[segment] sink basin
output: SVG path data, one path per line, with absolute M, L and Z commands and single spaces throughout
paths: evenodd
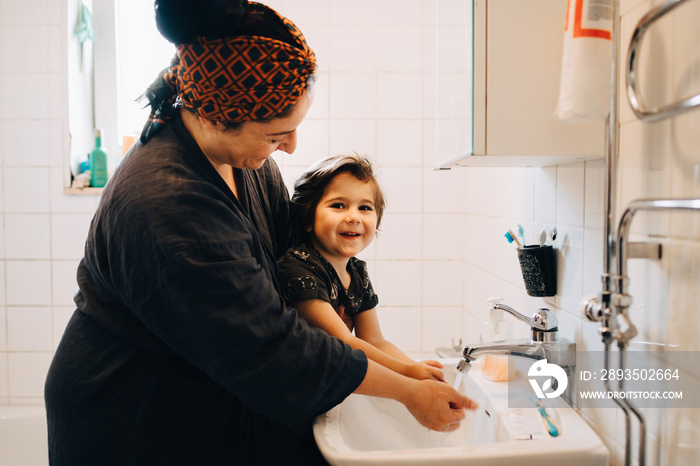
M 547 400 L 547 409 L 560 431 L 557 437 L 549 436 L 536 407 L 508 410 L 508 390 L 522 390 L 524 397 L 532 393 L 526 377 L 519 373 L 515 380 L 507 383 L 492 382 L 482 376 L 479 366 L 475 365 L 463 379 L 460 390 L 479 403 L 479 408 L 473 412 L 468 412 L 459 429 L 449 433 L 434 432 L 420 425 L 403 405 L 393 400 L 351 394 L 345 401 L 317 419 L 314 425 L 314 435 L 320 450 L 331 465 L 451 465 L 496 466 L 517 464 L 521 466 L 561 465 L 572 466 L 608 466 L 610 454 L 600 439 L 582 418 L 561 399 Z M 457 359 L 443 359 L 445 377 L 449 384 L 455 383 Z M 521 440 L 523 429 L 512 425 L 521 425 L 523 419 L 532 431 L 534 439 Z

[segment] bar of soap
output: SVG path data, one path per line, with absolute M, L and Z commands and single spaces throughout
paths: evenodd
M 484 356 L 483 366 L 481 370 L 483 375 L 488 379 L 495 382 L 504 382 L 512 380 L 515 376 L 515 364 L 510 362 L 507 355 L 488 354 Z

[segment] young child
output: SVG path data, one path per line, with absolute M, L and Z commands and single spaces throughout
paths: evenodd
M 382 192 L 373 173 L 371 163 L 364 157 L 353 155 L 328 158 L 316 164 L 298 178 L 295 184 L 291 214 L 296 246 L 289 249 L 279 263 L 281 289 L 288 305 L 295 307 L 310 325 L 320 328 L 355 348 L 364 351 L 367 357 L 384 366 L 404 375 L 419 379 L 443 380 L 442 365 L 436 361 L 415 362 L 383 337 L 377 315 L 378 298 L 373 289 L 367 272 L 366 263 L 354 257 L 373 242 L 382 217 L 385 203 Z

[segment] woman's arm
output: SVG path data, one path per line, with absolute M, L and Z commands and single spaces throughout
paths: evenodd
M 422 425 L 436 431 L 452 431 L 457 429 L 464 416 L 464 409 L 474 410 L 479 406 L 472 400 L 458 392 L 448 384 L 430 380 L 417 380 L 403 376 L 380 365 L 369 359 L 366 376 L 354 393 L 393 399 L 402 403 Z
M 324 300 L 312 299 L 297 302 L 294 306 L 300 314 L 310 325 L 324 330 L 329 334 L 338 338 L 352 347 L 363 351 L 369 359 L 400 374 L 416 378 L 432 378 L 436 380 L 443 380 L 442 372 L 438 369 L 412 360 L 399 351 L 395 346 L 384 340 L 389 345 L 382 345 L 391 351 L 387 352 L 362 338 L 357 337 L 351 333 L 346 325 L 330 304 Z M 370 318 L 363 324 L 366 334 L 372 333 L 366 327 L 371 327 Z M 375 311 L 374 320 L 378 328 L 378 322 Z M 369 312 L 365 310 L 362 314 Z

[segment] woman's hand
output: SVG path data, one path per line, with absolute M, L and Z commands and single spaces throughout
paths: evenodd
M 461 394 L 448 384 L 432 380 L 419 380 L 408 378 L 380 365 L 372 360 L 368 360 L 367 372 L 363 381 L 354 393 L 393 399 L 402 403 L 417 420 L 422 425 L 436 431 L 452 431 L 457 429 L 464 416 L 464 409 L 474 410 L 479 406 L 472 400 Z
M 407 364 L 404 374 L 405 376 L 420 380 L 424 379 L 435 380 L 444 382 L 444 376 L 442 371 L 439 369 L 443 367 L 438 361 L 420 361 L 412 364 Z
M 408 392 L 408 399 L 400 400 L 421 425 L 433 430 L 446 432 L 457 430 L 465 415 L 464 409 L 475 410 L 478 406 L 476 402 L 461 394 L 447 384 L 428 380 L 424 380 L 415 382 L 415 387 Z

